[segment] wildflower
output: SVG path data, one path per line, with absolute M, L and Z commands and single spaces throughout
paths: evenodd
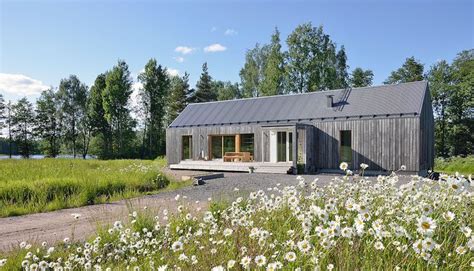
M 266 269 L 266 271 L 274 271 L 278 269 L 278 267 L 277 263 L 269 263 Z
M 265 265 L 267 261 L 266 257 L 263 255 L 259 255 L 255 257 L 255 263 L 258 264 L 256 265 L 260 267 Z
M 311 244 L 306 240 L 304 240 L 299 242 L 298 241 L 297 245 L 301 252 L 305 253 L 309 251 L 311 248 Z
M 458 246 L 456 249 L 456 253 L 460 255 L 464 255 L 467 251 L 467 249 L 463 246 Z
M 376 243 L 375 241 L 374 248 L 377 250 L 383 250 L 384 248 L 384 246 L 382 242 L 378 241 Z
M 72 213 L 71 215 L 74 219 L 78 220 L 82 215 L 78 213 Z
M 461 227 L 461 230 L 466 237 L 470 237 L 472 232 L 471 228 L 467 226 L 463 226 L 465 227 Z
M 167 269 L 167 265 L 163 265 L 158 267 L 158 271 L 166 271 Z
M 290 262 L 294 262 L 296 259 L 296 254 L 292 251 L 286 253 L 284 258 L 285 258 L 286 261 Z
M 455 216 L 455 214 L 449 211 L 448 211 L 444 213 L 443 214 L 443 218 L 447 221 L 449 222 L 454 220 Z
M 177 241 L 172 244 L 172 249 L 174 252 L 181 251 L 183 248 L 183 243 L 179 241 Z
M 251 258 L 248 256 L 246 256 L 242 258 L 240 262 L 241 266 L 245 269 L 247 269 L 251 261 Z
M 435 221 L 431 218 L 426 216 L 422 216 L 419 220 L 418 218 L 418 232 L 419 232 L 426 235 L 432 235 L 437 226 L 436 221 Z
M 187 257 L 184 253 L 181 253 L 178 258 L 178 260 L 182 261 L 186 261 L 184 262 L 188 261 L 189 257 L 188 259 L 188 255 Z
M 214 267 L 210 270 L 213 271 L 224 271 L 225 270 L 223 266 L 219 265 L 219 266 Z
M 334 269 L 334 265 L 332 264 L 328 264 L 327 267 L 328 270 L 330 270 Z
M 364 163 L 361 163 L 360 166 L 360 168 L 364 170 L 368 168 L 368 165 Z
M 428 237 L 429 238 L 427 238 L 422 241 L 422 245 L 423 249 L 428 251 L 432 251 L 436 244 L 432 239 Z
M 0 259 L 0 267 L 6 266 L 5 265 L 7 261 L 7 259 Z
M 339 167 L 340 167 L 341 170 L 346 171 L 348 168 L 348 163 L 344 162 L 342 162 Z
M 346 227 L 344 227 L 341 231 L 341 235 L 346 238 L 351 238 L 352 236 L 352 232 L 353 234 L 352 228 Z
M 406 165 L 401 165 L 400 170 L 405 171 L 406 169 Z
M 466 246 L 472 251 L 474 251 L 474 237 L 471 237 L 469 241 L 467 242 Z
M 233 230 L 229 228 L 227 228 L 223 231 L 223 235 L 226 237 L 230 236 L 233 232 Z
M 227 263 L 227 267 L 228 269 L 232 269 L 235 265 L 236 261 L 234 260 L 229 260 Z

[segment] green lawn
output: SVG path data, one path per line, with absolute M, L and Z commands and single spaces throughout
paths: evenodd
M 449 173 L 454 174 L 452 173 L 458 172 L 465 175 L 474 174 L 474 156 L 470 156 L 464 157 L 436 158 L 435 163 L 435 171 L 445 173 Z
M 50 159 L 41 159 L 39 160 L 0 160 L 0 217 L 10 216 L 49 211 L 65 208 L 81 206 L 134 197 L 143 194 L 155 193 L 159 190 L 176 188 L 183 183 L 172 182 L 160 172 L 167 162 L 163 159 L 158 159 L 154 161 L 144 160 L 116 160 L 106 161 L 94 160 Z

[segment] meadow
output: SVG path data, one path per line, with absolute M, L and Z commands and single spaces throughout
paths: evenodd
M 446 173 L 453 174 L 457 172 L 461 174 L 469 175 L 474 173 L 474 154 L 466 157 L 460 157 L 438 158 L 435 159 L 435 171 Z
M 22 269 L 28 270 L 255 270 L 469 270 L 474 267 L 474 237 L 472 233 L 474 212 L 472 205 L 474 195 L 470 181 L 461 176 L 442 176 L 443 180 L 435 181 L 414 176 L 409 183 L 398 185 L 399 178 L 395 173 L 389 176 L 382 176 L 372 179 L 348 175 L 334 178 L 329 185 L 319 185 L 317 179 L 306 180 L 299 175 L 299 186 L 278 185 L 250 193 L 247 197 L 238 197 L 232 203 L 212 202 L 208 211 L 196 213 L 193 207 L 177 195 L 176 200 L 177 209 L 153 214 L 144 210 L 131 212 L 127 221 L 117 221 L 108 228 L 101 229 L 87 242 L 73 243 L 67 238 L 60 244 L 42 244 L 39 248 L 22 242 L 18 249 L 0 262 L 8 270 Z
M 138 196 L 144 194 L 153 193 L 170 185 L 170 180 L 160 172 L 167 162 L 163 159 L 152 160 L 116 160 L 110 161 L 70 159 L 41 159 L 35 160 L 13 159 L 11 160 L 0 160 L 0 217 L 4 217 L 56 210 L 60 209 L 94 204 Z

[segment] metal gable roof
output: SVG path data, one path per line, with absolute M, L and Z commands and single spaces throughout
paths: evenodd
M 424 97 L 428 84 L 424 81 L 392 85 L 388 85 L 340 90 L 324 91 L 301 94 L 294 94 L 224 101 L 190 104 L 183 111 L 172 123 L 169 127 L 182 127 L 247 123 L 285 121 L 289 120 L 331 118 L 360 116 L 377 115 L 410 114 L 420 114 Z M 333 95 L 335 105 L 331 108 L 327 107 L 326 95 Z

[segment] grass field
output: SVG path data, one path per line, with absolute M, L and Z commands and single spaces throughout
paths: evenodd
M 24 243 L 14 252 L 2 256 L 5 270 L 47 270 L 42 268 L 61 270 L 272 270 L 470 270 L 474 265 L 473 209 L 471 205 L 473 196 L 469 182 L 464 178 L 451 176 L 440 182 L 414 177 L 410 183 L 398 186 L 398 176 L 394 175 L 370 180 L 350 177 L 336 178 L 331 185 L 320 186 L 317 180 L 306 180 L 299 176 L 300 185 L 287 187 L 279 186 L 253 192 L 247 198 L 238 198 L 230 204 L 211 203 L 209 211 L 202 214 L 193 213 L 193 206 L 177 200 L 177 212 L 155 213 L 151 211 L 131 212 L 128 221 L 118 221 L 108 228 L 100 230 L 88 242 L 72 243 L 68 240 L 57 244 L 47 244 L 37 247 Z
M 153 193 L 164 188 L 171 189 L 181 184 L 171 181 L 159 171 L 166 163 L 164 159 L 158 159 L 154 161 L 142 160 L 118 160 L 108 161 L 92 160 L 52 159 L 22 160 L 0 160 L 0 217 L 10 216 L 49 211 L 71 207 L 88 205 L 137 196 L 142 194 Z
M 449 174 L 453 174 L 457 172 L 465 175 L 474 174 L 474 156 L 470 156 L 464 157 L 436 158 L 435 161 L 435 171 Z

